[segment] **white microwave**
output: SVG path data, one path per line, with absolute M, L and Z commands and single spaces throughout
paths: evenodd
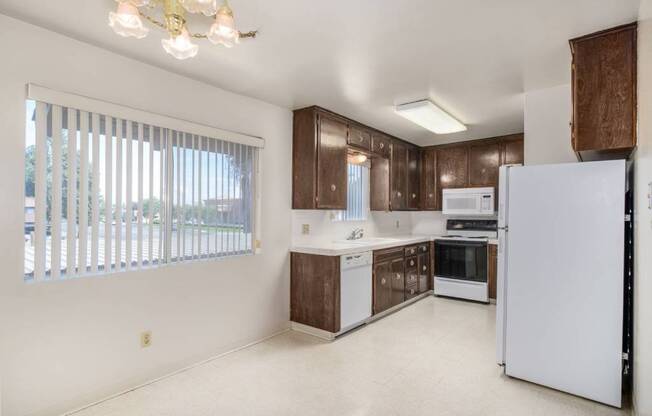
M 494 187 L 486 187 L 484 188 L 466 188 L 444 189 L 442 192 L 442 213 L 445 215 L 456 215 L 475 216 L 494 215 Z

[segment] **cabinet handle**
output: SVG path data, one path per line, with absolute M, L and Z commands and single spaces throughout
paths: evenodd
M 360 141 L 358 142 L 363 142 L 364 140 L 364 139 L 360 134 L 358 140 Z
M 399 273 L 396 274 L 396 278 L 397 280 L 401 279 L 401 274 Z
M 384 143 L 382 142 L 379 144 L 379 148 L 382 149 L 384 148 Z
M 424 270 L 422 271 L 426 271 L 427 269 L 428 268 L 424 265 L 422 269 Z
M 400 197 L 402 196 L 401 192 L 397 192 L 397 196 Z
M 414 260 L 411 260 L 410 262 L 410 266 L 413 266 L 414 264 Z
M 429 198 L 432 198 L 434 196 L 431 192 L 429 195 Z
M 387 279 L 383 278 L 381 280 L 381 285 L 385 285 L 386 284 L 386 280 Z
M 330 190 L 334 192 L 336 189 L 336 185 L 334 184 L 332 184 L 330 188 L 332 189 Z
M 416 194 L 413 193 L 412 196 L 413 200 L 414 199 L 416 198 Z

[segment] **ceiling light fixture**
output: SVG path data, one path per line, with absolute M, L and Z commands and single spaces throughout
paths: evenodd
M 240 39 L 256 37 L 258 31 L 241 32 L 236 29 L 233 12 L 226 0 L 217 8 L 217 0 L 116 0 L 118 4 L 116 12 L 109 12 L 109 26 L 120 36 L 127 37 L 144 38 L 150 30 L 143 23 L 142 17 L 152 24 L 166 31 L 169 35 L 169 39 L 162 39 L 162 46 L 166 52 L 178 59 L 186 59 L 196 56 L 198 52 L 198 46 L 191 41 L 195 39 L 207 39 L 212 43 L 230 48 L 239 43 Z M 214 17 L 214 21 L 207 33 L 191 33 L 187 27 L 186 12 L 205 16 Z M 152 16 L 157 10 L 163 19 L 158 19 Z
M 420 126 L 437 134 L 446 134 L 459 132 L 467 130 L 466 126 L 428 99 L 399 105 L 395 106 L 395 112 L 399 115 L 407 119 Z
M 356 153 L 352 154 L 348 154 L 348 163 L 357 165 L 362 164 L 366 162 L 368 158 L 367 155 L 360 153 Z

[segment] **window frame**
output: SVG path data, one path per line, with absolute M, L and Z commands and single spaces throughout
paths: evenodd
M 370 213 L 370 166 L 368 161 L 361 164 L 354 164 L 347 161 L 347 210 L 343 211 L 337 211 L 334 217 L 334 221 L 341 222 L 363 222 L 368 221 Z M 350 181 L 351 177 L 350 166 L 358 166 L 363 170 L 361 174 L 361 184 L 362 189 L 358 191 L 362 197 L 361 203 L 362 207 L 358 209 L 363 213 L 363 217 L 357 217 L 351 218 L 349 212 L 349 205 L 351 193 L 350 191 L 351 183 Z
M 79 95 L 56 91 L 33 84 L 28 84 L 25 99 L 50 105 L 70 108 L 87 113 L 91 113 L 96 117 L 109 117 L 113 120 L 125 120 L 129 123 L 138 123 L 141 127 L 147 125 L 151 130 L 158 128 L 162 134 L 163 130 L 188 133 L 211 140 L 242 145 L 252 148 L 250 161 L 251 186 L 250 190 L 251 204 L 250 209 L 251 227 L 250 248 L 244 253 L 240 252 L 213 256 L 209 254 L 186 260 L 184 252 L 184 259 L 172 259 L 172 245 L 176 243 L 171 231 L 172 223 L 172 207 L 176 201 L 171 193 L 175 185 L 174 172 L 176 168 L 173 159 L 174 145 L 166 153 L 165 168 L 161 167 L 161 172 L 165 171 L 164 176 L 160 179 L 165 192 L 161 197 L 164 207 L 161 217 L 165 218 L 163 244 L 163 251 L 158 253 L 158 260 L 147 264 L 143 261 L 136 267 L 126 266 L 114 269 L 112 260 L 108 269 L 104 266 L 95 270 L 78 271 L 73 276 L 66 276 L 60 271 L 36 270 L 36 259 L 31 277 L 28 273 L 23 272 L 23 280 L 27 283 L 49 281 L 63 281 L 75 278 L 97 275 L 105 275 L 154 267 L 171 266 L 187 262 L 206 261 L 245 255 L 261 254 L 261 154 L 266 141 L 262 138 L 229 131 L 210 126 L 120 105 Z M 35 209 L 34 235 L 41 236 L 36 239 L 35 250 L 44 249 L 47 233 L 46 206 L 47 196 L 41 201 L 36 200 Z M 34 186 L 43 194 L 48 180 L 35 172 Z M 43 154 L 43 149 L 36 141 L 35 146 L 37 164 L 43 165 L 47 156 Z M 150 236 L 145 237 L 138 232 L 132 240 L 132 245 L 140 244 L 144 246 Z M 37 136 L 44 133 L 45 127 L 35 126 Z M 22 200 L 25 201 L 25 186 L 21 186 Z M 166 145 L 172 145 L 173 141 L 165 135 Z M 148 256 L 148 250 L 142 249 L 143 260 Z M 93 180 L 94 185 L 89 194 L 97 190 L 97 182 Z M 22 249 L 24 265 L 27 250 Z M 111 128 L 115 138 L 118 133 Z M 101 253 L 97 253 L 88 255 L 95 257 Z M 89 134 L 94 135 L 94 131 L 89 129 Z M 207 158 L 212 154 L 207 149 Z M 89 237 L 88 245 L 93 244 Z M 115 236 L 111 244 L 115 244 Z M 45 133 L 44 137 L 51 140 Z M 144 175 L 144 171 L 137 174 Z

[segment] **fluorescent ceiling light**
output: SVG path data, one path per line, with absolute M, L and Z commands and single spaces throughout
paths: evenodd
M 398 105 L 395 108 L 395 112 L 399 115 L 407 119 L 420 126 L 437 134 L 448 134 L 467 130 L 466 126 L 446 112 L 429 100 L 422 100 L 414 102 Z

